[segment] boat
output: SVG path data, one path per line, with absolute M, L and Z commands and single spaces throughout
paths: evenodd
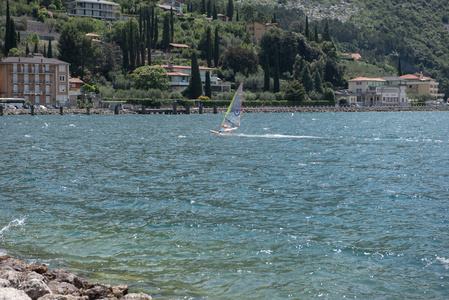
M 233 131 L 239 128 L 240 124 L 242 110 L 243 92 L 243 83 L 241 83 L 234 96 L 230 104 L 222 122 L 221 127 L 218 131 L 210 130 L 210 132 L 217 134 L 229 134 Z

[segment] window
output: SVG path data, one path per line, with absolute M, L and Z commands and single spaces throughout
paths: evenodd
M 46 96 L 46 103 L 49 104 L 50 102 L 50 96 Z
M 65 77 L 66 76 L 62 75 L 60 76 L 59 77 L 59 81 L 61 82 L 65 82 Z
M 59 65 L 59 72 L 65 72 L 65 65 Z
M 39 104 L 40 100 L 39 96 L 35 96 L 35 103 L 38 104 Z
M 60 85 L 59 88 L 59 92 L 63 93 L 67 90 L 66 89 L 65 85 Z

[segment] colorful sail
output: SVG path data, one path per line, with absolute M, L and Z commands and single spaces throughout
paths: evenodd
M 241 83 L 232 100 L 226 113 L 221 126 L 220 132 L 229 132 L 236 129 L 240 126 L 241 115 L 242 111 L 243 91 L 243 83 Z

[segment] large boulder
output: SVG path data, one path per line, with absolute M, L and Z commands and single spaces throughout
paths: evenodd
M 9 288 L 0 288 L 0 300 L 31 300 L 31 298 L 23 291 L 8 287 Z

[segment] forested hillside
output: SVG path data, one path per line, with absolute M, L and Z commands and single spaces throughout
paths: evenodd
M 68 17 L 61 0 L 18 0 L 10 3 L 11 16 L 16 17 L 15 30 L 24 30 L 27 16 L 48 25 L 49 30 L 56 30 L 60 35 L 58 46 L 53 48 L 53 56 L 69 62 L 74 76 L 81 76 L 89 83 L 96 86 L 104 96 L 131 94 L 130 89 L 139 89 L 134 80 L 142 70 L 136 70 L 144 66 L 167 63 L 167 59 L 176 64 L 191 64 L 191 51 L 198 55 L 200 65 L 217 67 L 220 78 L 234 82 L 245 82 L 246 90 L 259 94 L 247 97 L 272 99 L 279 98 L 278 92 L 283 92 L 282 97 L 322 99 L 331 98 L 328 92 L 331 87 L 344 86 L 347 80 L 355 76 L 365 76 L 376 72 L 383 75 L 395 75 L 399 73 L 422 72 L 440 82 L 439 90 L 449 96 L 449 6 L 439 0 L 420 1 L 404 0 L 354 0 L 345 2 L 330 0 L 312 0 L 305 2 L 282 0 L 251 0 L 238 2 L 230 0 L 185 0 L 185 16 L 178 16 L 160 9 L 152 2 L 137 0 L 115 0 L 120 6 L 120 15 L 127 19 L 107 23 L 106 29 L 102 20 Z M 44 54 L 51 43 L 40 41 L 38 36 L 29 36 L 21 40 L 19 35 L 15 46 L 9 55 L 21 55 L 28 46 Z M 245 24 L 252 21 L 279 23 L 280 28 L 267 31 L 259 43 L 245 31 Z M 361 54 L 363 63 L 350 70 L 340 61 L 339 55 L 345 52 L 356 52 Z M 180 43 L 188 45 L 191 49 L 165 56 L 168 43 Z M 85 37 L 86 33 L 98 34 L 101 40 L 108 40 L 106 46 L 100 48 Z M 0 45 L 2 49 L 6 46 L 6 25 L 0 28 Z M 217 13 L 232 17 L 228 23 L 216 19 Z M 0 14 L 5 17 L 7 0 L 0 2 Z M 148 51 L 159 53 L 151 60 Z M 364 66 L 374 66 L 368 72 L 364 73 Z
M 440 82 L 440 90 L 449 97 L 449 8 L 447 1 L 433 0 L 426 1 L 404 0 L 353 0 L 349 1 L 311 0 L 305 5 L 303 1 L 288 1 L 280 0 L 276 3 L 266 1 L 252 0 L 246 3 L 257 5 L 264 3 L 268 8 L 264 11 L 269 12 L 277 10 L 276 6 L 283 6 L 282 13 L 277 16 L 284 29 L 298 26 L 298 21 L 292 21 L 299 10 L 309 18 L 311 28 L 317 25 L 320 32 L 324 26 L 324 20 L 328 20 L 330 32 L 340 52 L 357 52 L 361 54 L 363 60 L 377 65 L 397 68 L 400 57 L 403 72 L 421 72 L 436 79 Z M 285 7 L 291 8 L 291 14 L 285 14 Z

